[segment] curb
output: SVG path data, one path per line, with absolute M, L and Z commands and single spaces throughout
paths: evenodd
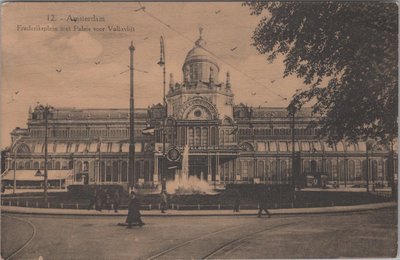
M 361 205 L 343 206 L 312 208 L 300 208 L 278 209 L 270 209 L 271 214 L 276 215 L 290 215 L 313 214 L 322 214 L 343 213 L 354 212 L 392 208 L 397 208 L 397 202 L 386 202 L 382 203 L 366 204 Z M 118 213 L 100 212 L 95 211 L 95 212 L 82 209 L 51 209 L 35 208 L 11 206 L 1 206 L 1 213 L 25 214 L 30 215 L 45 215 L 68 216 L 82 216 L 105 217 L 125 217 L 127 214 L 127 210 L 123 210 Z M 157 210 L 142 210 L 141 212 L 143 217 L 186 217 L 191 216 L 195 217 L 210 216 L 253 216 L 257 215 L 257 209 L 253 210 L 243 210 L 237 213 L 234 213 L 230 210 L 168 210 L 165 214 L 161 213 Z

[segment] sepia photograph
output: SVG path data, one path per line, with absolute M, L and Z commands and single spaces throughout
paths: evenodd
M 9 1 L 1 4 L 0 148 L 1 152 L 1 259 L 289 259 L 396 258 L 398 254 L 398 35 L 399 5 L 394 1 L 331 1 L 137 2 L 28 2 Z

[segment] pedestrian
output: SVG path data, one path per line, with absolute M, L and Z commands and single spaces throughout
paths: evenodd
M 105 208 L 105 209 L 110 210 L 110 195 L 108 191 L 108 189 L 101 189 L 100 198 L 101 196 L 101 202 L 100 211 Z
M 258 218 L 260 218 L 262 214 L 263 211 L 265 211 L 269 219 L 272 216 L 268 210 L 268 205 L 269 195 L 269 190 L 265 191 L 263 191 L 259 193 L 258 197 L 259 205 Z
M 161 213 L 166 213 L 165 211 L 167 210 L 168 206 L 167 207 L 167 202 L 168 198 L 166 192 L 164 191 L 162 191 L 160 195 L 160 205 Z
M 233 211 L 235 212 L 239 212 L 240 210 L 240 193 L 236 188 L 234 195 L 234 206 Z
M 118 211 L 120 200 L 119 190 L 117 189 L 116 189 L 113 194 L 113 205 L 115 213 L 119 212 Z
M 126 223 L 128 224 L 127 228 L 131 228 L 133 224 L 138 224 L 139 226 L 143 226 L 145 223 L 141 220 L 140 207 L 140 203 L 134 191 L 131 191 L 129 199 L 128 210 L 128 214 L 126 219 Z
M 90 202 L 89 200 L 88 210 L 89 210 L 93 209 L 94 205 L 97 210 L 96 204 L 97 194 L 96 188 L 93 189 L 92 190 L 90 196 Z

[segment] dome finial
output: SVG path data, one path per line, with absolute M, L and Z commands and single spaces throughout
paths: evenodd
M 199 37 L 197 41 L 195 43 L 196 46 L 199 47 L 205 47 L 206 43 L 204 39 L 202 37 L 203 28 L 200 25 L 199 30 Z

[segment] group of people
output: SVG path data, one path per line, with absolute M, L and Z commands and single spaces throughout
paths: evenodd
M 118 189 L 114 190 L 100 187 L 96 187 L 93 191 L 92 195 L 91 195 L 88 207 L 88 210 L 93 209 L 93 207 L 98 211 L 102 211 L 102 209 L 112 210 L 111 209 L 112 207 L 117 214 L 120 202 L 120 194 Z
M 100 187 L 96 187 L 93 191 L 89 204 L 88 209 L 89 210 L 95 207 L 96 210 L 101 211 L 105 208 L 111 210 L 112 205 L 115 212 L 117 213 L 120 203 L 120 193 L 118 189 L 113 190 L 105 188 Z M 128 214 L 126 220 L 127 227 L 130 228 L 134 225 L 142 226 L 146 224 L 141 220 L 140 205 L 140 201 L 134 191 L 131 191 L 129 195 L 128 208 Z M 257 194 L 258 204 L 259 208 L 257 216 L 260 218 L 265 210 L 267 217 L 272 217 L 268 209 L 270 200 L 270 194 L 269 190 L 264 190 L 255 194 Z M 168 196 L 164 190 L 160 194 L 160 207 L 161 213 L 165 213 L 168 208 Z M 240 212 L 240 193 L 237 189 L 234 192 L 234 203 L 233 212 Z

